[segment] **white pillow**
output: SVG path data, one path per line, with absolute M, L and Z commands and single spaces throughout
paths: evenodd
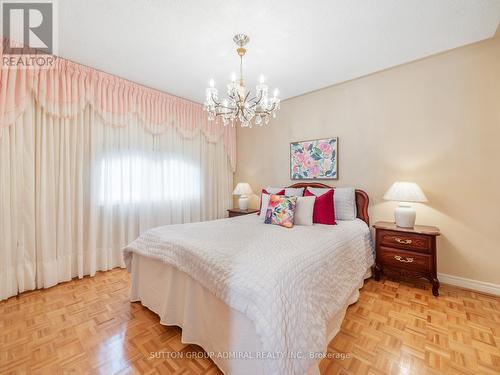
M 268 194 L 262 193 L 261 198 L 261 210 L 259 216 L 259 218 L 264 222 L 270 198 L 270 194 Z
M 281 187 L 266 187 L 265 190 L 270 194 L 276 194 L 285 189 Z
M 285 196 L 293 196 L 302 197 L 304 192 L 304 188 L 285 188 Z
M 297 202 L 294 215 L 294 225 L 306 225 L 308 226 L 313 225 L 313 216 L 314 204 L 316 197 L 314 196 L 309 196 L 305 197 L 297 197 Z
M 265 190 L 270 194 L 276 194 L 283 190 L 285 190 L 285 196 L 303 196 L 304 188 L 293 188 L 273 187 L 266 187 Z
M 328 191 L 332 188 L 318 188 L 308 187 L 307 189 L 313 194 L 318 197 L 322 195 Z
M 335 216 L 336 220 L 352 220 L 356 219 L 357 213 L 355 197 L 355 189 L 351 187 L 346 187 L 344 188 L 334 188 L 334 200 Z M 310 192 L 317 196 L 320 196 L 325 193 L 330 189 L 328 188 L 307 188 Z
M 334 188 L 334 195 L 335 215 L 337 220 L 355 220 L 357 215 L 356 203 L 355 194 L 355 189 L 351 187 L 344 188 Z

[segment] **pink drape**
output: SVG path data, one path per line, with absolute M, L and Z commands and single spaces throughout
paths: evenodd
M 0 70 L 0 138 L 2 134 L 2 128 L 12 126 L 25 109 L 28 97 L 32 95 L 48 114 L 59 117 L 73 117 L 82 112 L 87 105 L 91 105 L 103 118 L 107 125 L 122 127 L 127 126 L 129 117 L 137 115 L 146 129 L 153 134 L 160 134 L 173 125 L 184 138 L 193 138 L 200 132 L 212 143 L 222 140 L 234 172 L 236 163 L 236 128 L 209 121 L 201 105 L 133 83 L 124 79 L 57 57 L 51 68 L 32 67 L 28 69 L 2 66 Z

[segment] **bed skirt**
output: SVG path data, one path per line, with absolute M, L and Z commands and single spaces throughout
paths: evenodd
M 228 375 L 253 375 L 264 374 L 264 361 L 275 354 L 262 352 L 260 340 L 255 331 L 253 322 L 242 313 L 229 307 L 187 274 L 169 265 L 155 259 L 144 257 L 134 253 L 130 267 L 132 283 L 131 294 L 131 302 L 140 301 L 142 305 L 159 315 L 161 325 L 175 325 L 182 328 L 182 343 L 198 344 L 204 349 L 221 371 Z M 338 333 L 348 306 L 356 302 L 359 297 L 359 290 L 355 289 L 351 295 L 347 303 L 333 318 L 328 325 L 328 343 Z M 319 374 L 319 361 L 308 370 L 308 375 Z M 365 279 L 371 275 L 368 269 Z

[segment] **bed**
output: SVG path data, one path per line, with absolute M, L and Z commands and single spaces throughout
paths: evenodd
M 164 226 L 147 231 L 124 249 L 124 259 L 132 278 L 131 301 L 138 301 L 160 316 L 161 324 L 182 326 L 182 342 L 199 344 L 225 374 L 319 374 L 318 364 L 326 350 L 326 346 L 338 331 L 348 306 L 357 301 L 364 279 L 370 276 L 370 269 L 373 263 L 373 253 L 368 214 L 368 195 L 360 190 L 356 190 L 357 220 L 341 221 L 336 225 L 295 226 L 291 229 L 265 224 L 255 215 L 197 223 Z M 290 187 L 328 187 L 319 183 L 298 183 Z

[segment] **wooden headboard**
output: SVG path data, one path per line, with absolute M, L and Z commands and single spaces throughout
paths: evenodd
M 358 218 L 366 222 L 367 225 L 369 225 L 369 217 L 368 212 L 369 198 L 366 192 L 362 190 L 356 189 L 355 191 L 355 195 L 357 211 L 357 218 Z M 326 185 L 322 183 L 312 182 L 305 182 L 301 183 L 296 183 L 288 187 L 291 188 L 305 188 L 309 187 L 316 188 L 331 188 L 331 186 Z

